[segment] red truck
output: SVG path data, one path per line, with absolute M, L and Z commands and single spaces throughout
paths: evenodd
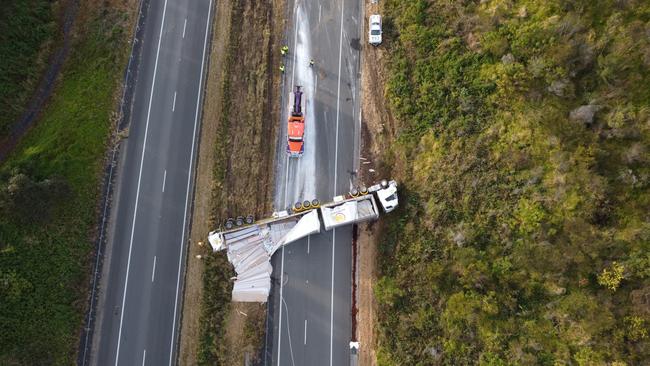
M 304 152 L 304 129 L 305 123 L 302 105 L 302 95 L 301 86 L 296 86 L 296 89 L 293 93 L 294 101 L 292 109 L 288 119 L 287 132 L 287 152 L 290 157 L 300 157 Z

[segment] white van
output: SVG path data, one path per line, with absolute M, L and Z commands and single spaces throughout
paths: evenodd
M 374 14 L 369 17 L 369 43 L 374 46 L 377 46 L 382 43 L 382 36 L 381 17 L 380 15 Z

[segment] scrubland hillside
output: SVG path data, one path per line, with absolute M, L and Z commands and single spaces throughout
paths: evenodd
M 486 365 L 642 365 L 650 360 L 650 62 L 650 4 L 646 1 L 385 1 L 385 43 L 390 57 L 385 95 L 398 124 L 394 134 L 385 130 L 384 139 L 394 139 L 382 160 L 402 184 L 403 204 L 397 214 L 390 217 L 380 244 L 379 279 L 374 291 L 378 302 L 378 364 L 383 365 L 477 364 Z

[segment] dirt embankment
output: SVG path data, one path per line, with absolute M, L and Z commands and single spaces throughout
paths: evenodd
M 262 2 L 251 0 L 234 1 L 224 0 L 216 3 L 215 15 L 197 169 L 196 189 L 185 285 L 179 364 L 216 364 L 231 365 L 244 364 L 245 359 L 254 362 L 262 345 L 266 307 L 260 304 L 230 303 L 232 268 L 222 253 L 212 254 L 206 241 L 208 232 L 216 227 L 227 217 L 251 214 L 260 217 L 270 212 L 273 190 L 273 160 L 279 114 L 279 90 L 280 76 L 276 71 L 280 63 L 279 46 L 283 28 L 282 17 L 285 1 Z
M 386 177 L 386 170 L 381 163 L 381 152 L 389 148 L 390 138 L 395 135 L 395 123 L 387 107 L 387 102 L 384 95 L 385 85 L 387 78 L 385 65 L 388 59 L 383 46 L 374 47 L 364 42 L 361 60 L 362 110 L 361 160 L 359 172 L 360 180 L 364 182 L 373 182 L 378 179 Z M 358 302 L 357 329 L 360 346 L 359 365 L 377 365 L 375 349 L 376 343 L 374 328 L 376 320 L 376 306 L 373 290 L 377 275 L 376 264 L 378 238 L 376 233 L 380 232 L 381 222 L 360 225 L 357 242 L 358 248 Z M 381 4 L 372 4 L 368 3 L 365 8 L 365 18 L 363 34 L 367 34 L 367 20 L 370 14 L 381 14 L 382 8 Z

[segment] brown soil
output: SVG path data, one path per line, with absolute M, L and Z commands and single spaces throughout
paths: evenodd
M 195 257 L 204 253 L 205 249 L 201 247 L 206 244 L 206 233 L 212 229 L 211 212 L 211 196 L 214 188 L 212 170 L 215 164 L 214 146 L 217 138 L 217 133 L 222 107 L 221 103 L 223 91 L 222 87 L 224 78 L 223 71 L 230 29 L 230 1 L 217 1 L 215 8 L 210 55 L 202 123 L 198 156 L 190 239 L 185 277 L 183 308 L 180 335 L 180 346 L 178 364 L 183 365 L 195 364 L 198 346 L 200 309 L 203 295 L 203 288 L 202 275 L 204 268 L 203 262 Z
M 245 365 L 247 360 L 250 362 L 259 361 L 260 348 L 263 344 L 264 329 L 266 317 L 266 305 L 259 303 L 232 303 L 230 307 L 229 313 L 225 321 L 225 334 L 226 348 L 222 358 L 224 365 Z
M 365 43 L 361 59 L 361 83 L 362 87 L 361 98 L 362 133 L 361 138 L 361 160 L 359 174 L 361 181 L 375 181 L 382 176 L 383 170 L 378 163 L 381 159 L 381 152 L 387 149 L 387 136 L 393 136 L 395 127 L 394 121 L 388 109 L 384 94 L 386 78 L 385 65 L 388 59 L 384 46 L 374 47 Z M 359 365 L 377 365 L 375 349 L 376 345 L 375 332 L 376 306 L 373 289 L 377 274 L 377 238 L 375 233 L 381 231 L 376 227 L 382 223 L 360 225 L 357 243 L 359 248 L 358 269 L 359 274 L 358 293 L 358 339 L 360 344 Z M 367 27 L 367 20 L 370 14 L 381 13 L 382 8 L 381 4 L 373 4 L 367 3 L 365 9 L 365 20 L 364 27 Z M 366 28 L 361 34 L 367 34 Z
M 244 360 L 255 361 L 263 342 L 266 305 L 254 303 L 229 303 L 216 309 L 212 302 L 222 300 L 219 296 L 206 296 L 206 289 L 224 288 L 223 280 L 211 277 L 215 273 L 228 273 L 233 270 L 223 258 L 211 258 L 224 253 L 212 254 L 206 241 L 208 232 L 214 229 L 227 217 L 251 214 L 261 217 L 270 211 L 273 189 L 273 162 L 277 122 L 279 118 L 279 74 L 272 72 L 279 67 L 280 57 L 277 51 L 283 24 L 275 15 L 281 15 L 285 1 L 261 2 L 250 0 L 236 1 L 224 0 L 217 2 L 203 116 L 190 246 L 186 273 L 179 364 L 208 363 L 231 365 L 244 364 Z M 206 316 L 205 311 L 222 311 L 221 316 Z
M 359 273 L 358 290 L 359 301 L 357 319 L 358 339 L 360 343 L 359 365 L 376 365 L 375 342 L 374 336 L 375 312 L 376 306 L 373 293 L 373 288 L 376 278 L 376 243 L 377 239 L 373 231 L 365 224 L 359 226 L 359 232 L 357 243 L 359 250 L 358 269 Z

